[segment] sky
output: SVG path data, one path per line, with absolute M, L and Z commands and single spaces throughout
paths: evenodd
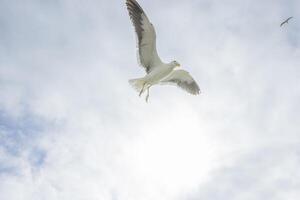
M 156 29 L 158 53 L 164 62 L 176 60 L 191 73 L 201 88 L 202 95 L 193 96 L 173 86 L 158 86 L 151 88 L 149 104 L 128 85 L 129 79 L 145 76 L 145 71 L 137 64 L 135 34 L 126 9 L 125 1 L 83 0 L 0 0 L 0 192 L 2 200 L 54 200 L 58 199 L 87 200 L 151 200 L 155 199 L 174 200 L 266 200 L 292 200 L 300 198 L 300 79 L 300 10 L 300 0 L 223 0 L 193 0 L 179 1 L 165 0 L 139 1 Z M 279 28 L 280 23 L 290 16 L 294 17 L 287 26 Z

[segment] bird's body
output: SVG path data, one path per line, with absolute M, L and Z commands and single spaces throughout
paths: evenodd
M 175 67 L 175 66 L 170 65 L 166 64 L 161 64 L 163 65 L 160 65 L 155 69 L 148 74 L 145 75 L 143 79 L 148 83 L 146 84 L 148 84 L 152 85 L 157 84 L 165 78 L 172 72 Z
M 175 70 L 175 68 L 181 66 L 177 61 L 173 61 L 169 63 L 163 63 L 159 57 L 156 48 L 156 35 L 154 27 L 146 15 L 141 7 L 136 0 L 126 0 L 126 4 L 137 35 L 138 43 L 138 54 L 140 65 L 145 68 L 147 74 L 142 78 L 135 79 L 129 80 L 130 84 L 139 92 L 140 96 L 147 90 L 146 102 L 148 100 L 149 94 L 149 90 L 151 86 L 159 84 L 174 83 L 178 86 L 186 90 L 192 94 L 199 94 L 200 90 L 197 84 L 194 80 L 189 74 L 189 73 L 183 70 Z
M 146 89 L 147 91 L 146 101 L 148 101 L 149 95 L 149 90 L 151 86 L 158 84 L 167 78 L 172 72 L 176 66 L 169 64 L 161 64 L 157 66 L 151 71 L 142 78 L 137 79 L 133 79 L 129 80 L 129 82 L 139 93 L 140 91 L 140 96 Z
M 280 24 L 280 28 L 281 27 L 285 24 L 289 24 L 287 23 L 294 17 L 290 17 L 284 21 Z

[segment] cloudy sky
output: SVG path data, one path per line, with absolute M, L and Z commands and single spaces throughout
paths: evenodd
M 128 79 L 144 76 L 144 70 L 138 67 L 136 62 L 135 35 L 125 5 L 125 0 L 0 0 L 0 188 L 1 200 L 149 200 L 266 200 L 292 200 L 300 198 L 300 57 L 300 0 L 187 0 L 183 1 L 163 0 L 138 0 L 156 28 L 159 54 L 164 61 L 178 60 L 185 69 L 191 72 L 204 92 L 199 96 L 192 96 L 175 87 L 169 86 L 153 87 L 148 105 L 129 85 Z M 294 17 L 287 26 L 280 28 L 280 23 L 290 16 Z

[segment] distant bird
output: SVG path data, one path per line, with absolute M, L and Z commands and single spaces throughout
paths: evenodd
M 287 23 L 294 17 L 289 17 L 289 18 L 285 20 L 285 21 L 280 24 L 280 28 L 281 27 L 285 24 L 289 24 Z
M 147 103 L 149 96 L 149 90 L 151 86 L 158 84 L 174 84 L 180 87 L 190 93 L 196 95 L 200 93 L 199 87 L 195 81 L 192 77 L 187 71 L 183 70 L 178 70 L 174 69 L 180 66 L 180 65 L 177 61 L 173 61 L 169 63 L 163 63 L 159 57 L 156 48 L 156 35 L 154 27 L 139 4 L 138 4 L 136 0 L 126 0 L 127 10 L 128 8 L 129 15 L 133 24 L 137 35 L 139 64 L 145 68 L 147 74 L 142 78 L 134 79 L 128 81 L 138 92 L 140 97 L 147 89 L 146 101 Z

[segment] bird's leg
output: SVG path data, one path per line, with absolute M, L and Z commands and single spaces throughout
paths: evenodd
M 147 101 L 148 103 L 149 95 L 149 91 L 150 87 L 147 88 L 146 103 Z
M 139 96 L 140 98 L 143 92 L 144 92 L 144 88 L 146 83 L 144 83 L 142 88 L 139 94 Z

